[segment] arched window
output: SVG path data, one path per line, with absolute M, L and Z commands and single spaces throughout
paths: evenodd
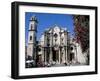
M 33 25 L 31 23 L 31 31 L 33 29 Z
M 57 40 L 58 39 L 55 39 L 55 43 Z
M 41 48 L 38 48 L 39 53 L 41 50 Z
M 55 33 L 54 36 L 56 39 L 58 37 L 57 33 Z
M 60 39 L 63 41 L 63 38 Z
M 73 47 L 69 48 L 72 50 L 73 50 Z
M 32 36 L 30 36 L 30 40 L 32 40 Z

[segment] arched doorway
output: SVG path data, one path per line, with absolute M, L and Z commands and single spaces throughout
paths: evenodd
M 53 61 L 57 62 L 58 60 L 59 62 L 59 50 L 58 50 L 54 48 L 53 49 Z
M 70 60 L 71 62 L 74 58 L 74 53 L 70 53 Z

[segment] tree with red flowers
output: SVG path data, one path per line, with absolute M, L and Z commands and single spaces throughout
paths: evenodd
M 76 41 L 81 44 L 82 50 L 82 52 L 85 52 L 89 47 L 89 16 L 85 15 L 74 15 L 73 19 L 74 17 L 74 28 Z

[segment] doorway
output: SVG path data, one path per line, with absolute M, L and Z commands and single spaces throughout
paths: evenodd
M 71 62 L 74 58 L 74 53 L 70 53 L 70 60 Z
M 53 48 L 53 61 L 56 61 L 54 62 L 59 61 L 59 51 L 58 50 L 54 50 Z

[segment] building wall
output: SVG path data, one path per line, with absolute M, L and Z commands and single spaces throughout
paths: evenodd
M 27 55 L 32 57 L 33 53 L 33 44 L 28 44 L 27 51 Z

